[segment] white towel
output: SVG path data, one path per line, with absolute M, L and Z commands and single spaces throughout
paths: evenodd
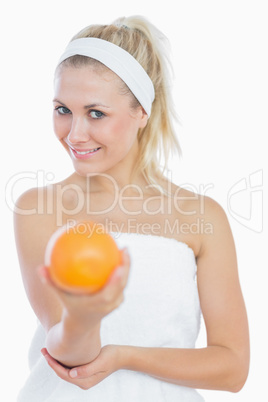
M 194 348 L 200 326 L 200 307 L 196 279 L 196 263 L 193 250 L 184 243 L 165 237 L 132 233 L 111 233 L 120 248 L 128 247 L 131 259 L 131 266 L 129 278 L 125 291 L 125 300 L 118 308 L 103 319 L 101 329 L 102 345 L 109 344 L 129 345 L 147 347 Z M 40 350 L 44 345 L 45 335 L 43 328 L 40 324 L 33 339 L 29 354 L 29 358 L 31 373 L 18 398 L 17 402 L 146 402 L 150 401 L 159 402 L 203 402 L 203 398 L 193 389 L 172 384 L 156 379 L 145 374 L 126 370 L 119 370 L 94 387 L 89 390 L 85 391 L 58 378 L 41 355 Z

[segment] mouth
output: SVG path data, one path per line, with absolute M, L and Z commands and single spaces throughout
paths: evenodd
M 87 159 L 87 158 L 92 156 L 98 152 L 101 148 L 102 147 L 98 147 L 93 149 L 87 150 L 78 150 L 70 147 L 70 149 L 75 158 L 80 159 Z

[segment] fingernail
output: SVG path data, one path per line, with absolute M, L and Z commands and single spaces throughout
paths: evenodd
M 48 356 L 47 355 L 47 353 L 46 349 L 41 349 L 41 352 L 44 357 Z
M 43 276 L 40 276 L 40 279 L 43 284 L 46 284 L 47 281 L 46 280 Z
M 129 254 L 128 249 L 126 246 L 123 250 L 124 254 L 127 255 Z
M 115 273 L 115 276 L 118 277 L 122 277 L 124 274 L 124 268 L 121 267 L 117 269 Z
M 43 353 L 42 353 L 47 362 L 49 361 L 48 355 Z
M 43 266 L 39 266 L 37 270 L 38 270 L 38 274 L 40 279 L 43 284 L 45 284 L 47 282 L 45 277 L 44 276 L 44 268 Z
M 71 370 L 69 373 L 71 378 L 76 378 L 77 376 L 77 370 Z

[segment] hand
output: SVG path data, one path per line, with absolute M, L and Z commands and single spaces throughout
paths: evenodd
M 125 248 L 122 252 L 122 265 L 115 269 L 108 282 L 102 289 L 95 293 L 78 295 L 64 291 L 55 285 L 51 279 L 49 273 L 48 268 L 44 266 L 39 267 L 39 274 L 44 285 L 50 287 L 59 298 L 63 307 L 63 316 L 71 317 L 72 321 L 85 328 L 92 327 L 99 323 L 103 317 L 107 315 L 121 304 L 124 299 L 123 291 L 127 283 L 129 273 L 130 263 L 129 254 Z
M 107 345 L 102 348 L 100 353 L 97 358 L 90 363 L 77 367 L 71 369 L 65 367 L 58 362 L 51 356 L 50 356 L 48 352 L 44 347 L 41 351 L 49 365 L 60 378 L 79 387 L 84 390 L 87 390 L 96 385 L 107 377 L 114 372 L 120 369 L 119 350 L 120 346 L 114 345 Z

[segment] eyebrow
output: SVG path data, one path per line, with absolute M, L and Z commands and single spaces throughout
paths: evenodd
M 95 107 L 102 106 L 100 107 L 111 108 L 99 102 L 98 103 L 94 103 L 87 105 L 84 106 L 84 109 L 90 109 Z M 53 98 L 53 102 L 56 102 L 61 104 L 62 106 L 67 107 L 64 103 L 59 100 L 55 98 L 54 100 Z

